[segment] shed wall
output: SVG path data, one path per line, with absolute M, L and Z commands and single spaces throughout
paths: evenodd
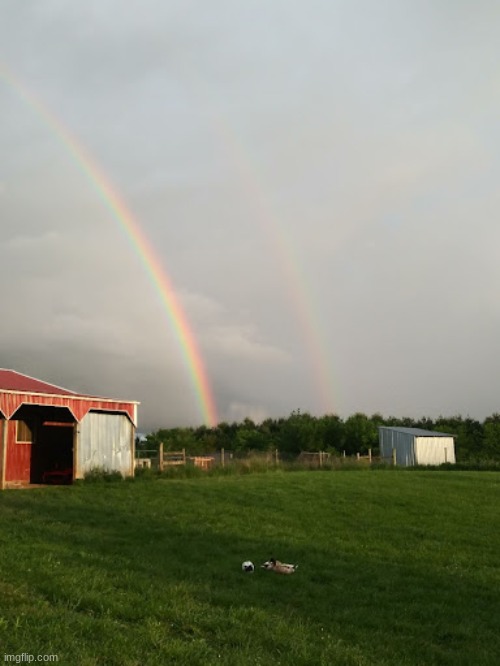
M 379 433 L 380 457 L 387 462 L 393 461 L 393 448 L 396 452 L 396 464 L 399 466 L 410 466 L 415 464 L 414 436 L 407 433 L 394 430 L 380 428 Z
M 77 442 L 77 455 L 76 478 L 82 478 L 88 472 L 94 469 L 99 468 L 109 471 L 118 471 L 125 476 L 133 475 L 133 452 L 135 429 L 128 417 L 122 414 L 110 414 L 89 412 L 82 420 L 79 426 L 79 432 Z
M 415 450 L 416 464 L 423 465 L 438 465 L 446 463 L 456 463 L 455 458 L 454 441 L 453 437 L 415 437 Z

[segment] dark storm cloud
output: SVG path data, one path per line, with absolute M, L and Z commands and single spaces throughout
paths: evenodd
M 0 2 L 0 57 L 9 74 L 0 80 L 1 125 L 0 130 L 0 273 L 3 287 L 2 364 L 78 390 L 140 400 L 142 429 L 169 424 L 198 423 L 201 417 L 183 353 L 161 300 L 122 227 L 114 220 L 90 181 L 41 115 L 8 81 L 19 79 L 85 147 L 116 188 L 164 264 L 192 326 L 211 379 L 221 418 L 263 418 L 301 408 L 320 413 L 326 403 L 343 415 L 357 410 L 416 415 L 459 412 L 482 416 L 498 410 L 499 374 L 494 352 L 500 330 L 497 184 L 499 168 L 498 6 L 494 3 L 460 3 L 278 2 L 145 2 L 132 6 L 117 2 L 42 0 L 35 2 Z M 328 374 L 334 388 L 327 397 L 321 385 Z

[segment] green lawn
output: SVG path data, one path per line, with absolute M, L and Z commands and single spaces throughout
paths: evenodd
M 59 664 L 82 665 L 227 664 L 395 665 L 499 666 L 500 660 L 500 479 L 499 473 L 379 471 L 349 472 L 275 472 L 248 475 L 89 484 L 71 487 L 4 491 L 0 496 L 0 662 L 5 654 L 59 655 Z M 249 558 L 258 565 L 271 556 L 300 564 L 297 574 L 287 577 L 260 570 L 243 575 L 240 562 Z

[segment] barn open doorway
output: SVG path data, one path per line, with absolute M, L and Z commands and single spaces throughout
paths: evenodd
M 44 422 L 38 427 L 36 442 L 33 452 L 32 463 L 32 483 L 63 484 L 70 484 L 73 480 L 73 440 L 74 424 L 64 422 Z
M 32 434 L 30 470 L 30 484 L 71 484 L 74 477 L 74 458 L 73 453 L 75 420 L 69 409 L 62 407 L 31 405 L 23 405 L 16 414 L 16 418 L 29 424 Z

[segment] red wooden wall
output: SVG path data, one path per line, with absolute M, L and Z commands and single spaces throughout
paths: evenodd
M 5 481 L 15 481 L 30 482 L 31 448 L 31 443 L 16 443 L 16 421 L 4 421 L 4 427 L 7 427 L 7 447 L 6 458 Z

